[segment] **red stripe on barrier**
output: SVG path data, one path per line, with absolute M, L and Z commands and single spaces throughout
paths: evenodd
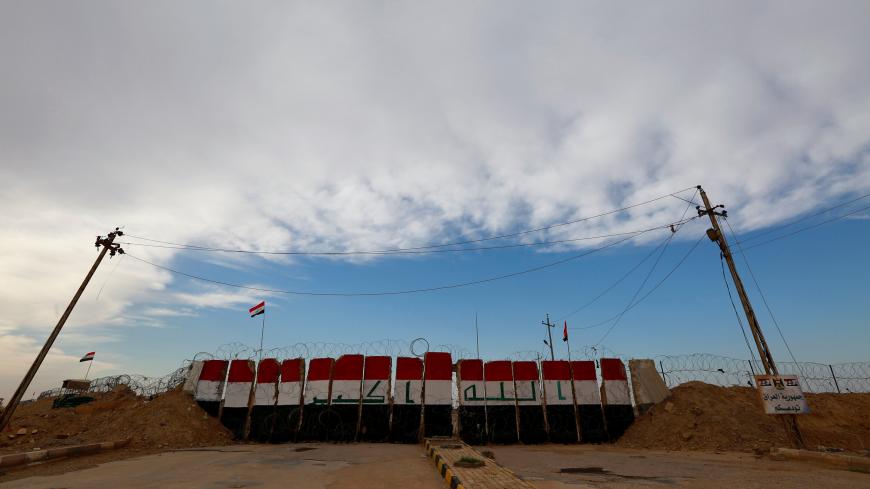
M 452 380 L 452 359 L 450 353 L 446 352 L 427 352 L 425 355 L 425 380 Z
M 554 361 L 542 361 L 542 368 L 543 378 L 546 380 L 571 380 L 569 362 L 564 360 Z
M 203 362 L 203 367 L 200 374 L 199 380 L 206 381 L 223 381 L 225 377 L 227 367 L 229 362 L 225 360 L 207 360 Z
M 421 359 L 412 357 L 397 357 L 396 380 L 422 380 L 423 364 Z
M 573 372 L 573 377 L 575 381 L 586 380 L 597 380 L 597 379 L 594 361 L 572 361 L 571 365 Z
M 257 372 L 257 383 L 273 383 L 277 382 L 279 373 L 279 364 L 275 358 L 267 358 L 260 361 Z
M 537 364 L 533 361 L 518 361 L 513 363 L 513 371 L 514 379 L 518 381 L 523 381 L 538 380 L 538 371 Z
M 623 363 L 620 359 L 602 358 L 600 362 L 603 380 L 627 380 L 625 368 Z
M 228 377 L 228 382 L 253 382 L 254 378 L 254 362 L 251 360 L 233 360 L 230 364 L 229 376 Z
M 391 368 L 391 357 L 387 356 L 365 356 L 364 379 L 371 380 L 385 380 L 390 378 Z
M 283 361 L 281 365 L 281 382 L 301 382 L 303 378 L 304 366 L 304 360 L 300 358 L 295 359 L 288 359 Z
M 464 359 L 466 360 L 461 360 L 457 363 L 458 375 L 461 380 L 476 381 L 481 381 L 484 379 L 483 372 L 483 362 L 479 359 Z
M 332 377 L 333 380 L 361 380 L 363 376 L 363 356 L 359 354 L 349 354 L 340 356 L 334 365 Z
M 508 381 L 513 380 L 510 361 L 487 361 L 484 366 L 484 377 L 486 381 Z
M 309 362 L 308 381 L 325 380 L 329 380 L 332 369 L 335 360 L 331 358 L 316 358 Z

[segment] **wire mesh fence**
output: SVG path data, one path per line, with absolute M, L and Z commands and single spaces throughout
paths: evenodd
M 754 375 L 765 372 L 757 360 L 748 360 L 703 353 L 657 356 L 654 360 L 667 386 L 671 388 L 690 381 L 698 381 L 721 386 L 754 386 Z M 383 355 L 392 357 L 405 356 L 422 356 L 428 351 L 448 351 L 455 360 L 475 357 L 474 353 L 464 347 L 446 344 L 430 344 L 424 337 L 410 340 L 387 339 L 358 343 L 342 343 L 320 342 L 301 343 L 264 350 L 261 357 L 282 359 L 299 358 L 337 357 L 343 354 Z M 805 392 L 819 393 L 824 392 L 870 392 L 870 362 L 856 362 L 836 364 L 779 362 L 777 366 L 782 375 L 798 375 Z M 182 366 L 161 377 L 150 377 L 134 374 L 126 374 L 101 377 L 91 380 L 89 392 L 108 392 L 123 384 L 139 395 L 149 397 L 171 390 L 183 384 L 191 361 L 186 359 Z M 257 349 L 241 343 L 230 343 L 219 346 L 214 352 L 199 352 L 191 360 L 223 359 L 256 359 L 260 356 Z M 571 351 L 571 358 L 577 360 L 587 359 L 596 360 L 602 357 L 621 358 L 627 366 L 629 359 L 604 348 L 582 347 Z M 538 350 L 524 350 L 511 353 L 505 357 L 513 361 L 526 360 L 539 361 L 551 358 L 549 348 Z M 65 393 L 61 387 L 40 393 L 39 398 L 52 397 Z
M 764 369 L 757 360 L 740 359 L 710 354 L 697 353 L 693 354 L 654 357 L 658 368 L 669 388 L 690 381 L 698 381 L 721 386 L 754 386 L 754 375 L 764 373 Z M 810 362 L 778 362 L 777 366 L 780 374 L 798 376 L 804 391 L 813 393 L 830 392 L 870 392 L 870 362 L 856 362 L 837 364 L 826 364 Z

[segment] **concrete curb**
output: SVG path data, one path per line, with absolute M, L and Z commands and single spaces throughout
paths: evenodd
M 123 447 L 129 444 L 130 439 L 116 441 L 97 443 L 50 449 L 0 456 L 0 468 L 9 467 L 62 457 L 79 456 Z
M 771 454 L 775 456 L 778 455 L 789 460 L 818 463 L 834 467 L 845 469 L 851 469 L 853 468 L 870 470 L 870 458 L 861 456 L 844 454 L 819 452 L 786 448 L 771 449 Z
M 438 472 L 445 481 L 446 484 L 452 489 L 467 489 L 447 465 L 444 461 L 441 455 L 437 454 L 427 439 L 425 445 L 427 455 L 432 458 Z

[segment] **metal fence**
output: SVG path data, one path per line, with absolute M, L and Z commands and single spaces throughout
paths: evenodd
M 764 372 L 758 362 L 705 353 L 653 357 L 666 384 L 671 388 L 693 380 L 721 386 L 754 386 L 754 375 Z M 343 354 L 361 353 L 366 355 L 405 356 L 421 356 L 427 351 L 449 351 L 454 360 L 476 357 L 466 348 L 444 344 L 430 344 L 424 337 L 411 340 L 396 340 L 388 339 L 353 344 L 321 342 L 301 343 L 262 351 L 262 356 L 282 359 L 297 358 L 337 357 Z M 805 392 L 870 392 L 870 362 L 857 362 L 836 364 L 779 362 L 777 365 L 781 374 L 797 375 Z M 91 381 L 90 392 L 108 392 L 120 385 L 125 385 L 138 394 L 149 397 L 175 388 L 183 384 L 190 360 L 185 360 L 181 367 L 162 377 L 150 377 L 133 374 L 100 377 Z M 196 354 L 192 360 L 223 359 L 257 359 L 258 350 L 241 343 L 230 343 L 220 346 L 214 353 L 202 352 Z M 604 348 L 583 347 L 571 351 L 571 359 L 598 359 L 602 357 L 621 358 L 627 365 L 629 359 Z M 544 360 L 550 357 L 549 349 L 517 351 L 506 356 L 511 360 Z M 39 398 L 54 397 L 64 393 L 61 387 L 40 393 Z
M 690 381 L 698 381 L 721 386 L 731 386 L 735 385 L 754 386 L 754 375 L 764 373 L 763 367 L 755 360 L 738 359 L 718 355 L 698 353 L 694 354 L 654 357 L 661 374 L 669 388 Z M 855 392 L 870 392 L 870 362 L 856 362 L 836 364 L 826 364 L 810 362 L 777 362 L 779 374 L 799 376 L 804 392 L 836 392 L 840 393 Z

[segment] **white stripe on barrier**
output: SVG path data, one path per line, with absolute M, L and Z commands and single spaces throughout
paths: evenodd
M 540 405 L 540 394 L 538 388 L 538 381 L 534 380 L 527 380 L 521 381 L 515 381 L 516 397 L 518 405 Z
M 546 405 L 569 405 L 573 404 L 573 399 L 572 388 L 569 380 L 543 380 L 546 397 Z
M 270 406 L 275 404 L 277 395 L 277 388 L 276 383 L 257 383 L 254 394 L 254 404 L 258 406 Z
M 395 404 L 400 405 L 418 405 L 422 404 L 422 380 L 397 380 L 396 383 L 393 399 Z
M 601 405 L 600 395 L 597 383 L 595 380 L 574 380 L 574 387 L 576 399 L 576 403 L 579 405 Z
M 296 381 L 291 382 L 280 382 L 278 386 L 278 399 L 277 404 L 280 406 L 291 405 L 296 406 L 300 404 L 300 402 L 302 391 L 302 382 Z
M 361 396 L 361 379 L 359 380 L 332 380 L 331 397 L 331 404 L 336 405 L 336 404 L 340 405 L 359 404 Z
M 514 382 L 511 380 L 507 380 L 503 381 L 485 381 L 485 397 L 487 406 L 493 406 L 514 405 L 516 397 L 515 393 Z
M 224 403 L 224 408 L 235 408 L 248 407 L 251 387 L 251 382 L 228 382 L 226 388 Z
M 452 380 L 426 380 L 424 393 L 425 401 L 425 405 L 452 405 Z
M 604 388 L 606 399 L 606 405 L 631 405 L 631 401 L 629 389 L 627 381 L 623 380 L 608 380 L 604 379 Z
M 327 405 L 329 398 L 329 390 L 330 380 L 308 380 L 305 390 L 305 404 Z
M 390 384 L 389 379 L 368 379 L 363 382 L 362 396 L 363 396 L 362 404 L 375 405 L 388 404 L 389 400 L 388 396 Z
M 221 400 L 224 381 L 211 381 L 201 380 L 197 382 L 196 389 L 195 398 L 197 401 L 210 402 L 218 402 Z
M 484 382 L 481 380 L 469 381 L 471 380 L 461 380 L 461 389 L 459 401 L 461 405 L 470 406 L 485 406 L 485 389 Z

